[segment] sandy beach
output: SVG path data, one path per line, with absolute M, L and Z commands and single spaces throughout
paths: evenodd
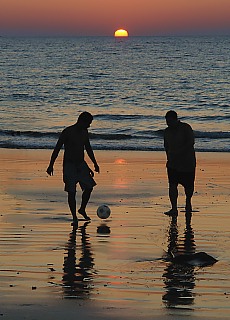
M 184 195 L 181 187 L 179 198 L 179 214 L 177 219 L 166 217 L 163 212 L 169 210 L 168 189 L 165 166 L 165 153 L 159 152 L 95 151 L 102 173 L 94 175 L 97 183 L 88 206 L 88 213 L 91 218 L 91 222 L 80 221 L 78 230 L 71 228 L 71 219 L 62 182 L 62 155 L 56 161 L 54 176 L 49 178 L 45 172 L 50 158 L 51 150 L 20 150 L 0 149 L 0 196 L 1 208 L 0 217 L 1 225 L 0 247 L 1 257 L 0 274 L 1 318 L 9 320 L 20 319 L 84 319 L 177 319 L 230 319 L 230 233 L 229 229 L 230 187 L 229 177 L 230 161 L 230 153 L 197 153 L 197 169 L 195 191 L 193 199 L 193 213 L 190 223 L 186 222 L 184 210 Z M 178 252 L 205 252 L 219 261 L 208 267 L 174 265 L 167 257 L 167 252 L 174 249 Z M 108 204 L 112 212 L 110 217 L 104 221 L 99 219 L 96 214 L 97 207 L 103 203 Z

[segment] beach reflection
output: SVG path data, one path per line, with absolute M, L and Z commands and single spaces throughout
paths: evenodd
M 111 231 L 110 232 L 110 227 L 108 226 L 104 223 L 101 224 L 101 225 L 97 227 L 97 234 L 102 235 L 100 236 L 105 236 L 105 237 L 109 235 L 110 235 Z
M 79 227 L 77 233 L 77 228 L 73 227 L 72 231 L 70 234 L 66 250 L 66 255 L 64 259 L 63 269 L 64 273 L 62 280 L 63 282 L 64 298 L 86 299 L 89 298 L 90 294 L 93 289 L 93 273 L 94 261 L 93 256 L 91 250 L 90 238 L 86 232 L 86 227 L 91 222 L 86 222 L 84 225 Z M 78 237 L 81 238 L 81 243 L 77 244 Z M 79 258 L 78 263 L 76 255 L 78 252 Z
M 193 290 L 195 286 L 194 266 L 190 266 L 177 264 L 171 261 L 167 266 L 163 275 L 165 286 L 166 293 L 164 294 L 162 299 L 164 303 L 167 308 L 185 308 L 194 304 L 194 295 Z M 191 214 L 186 215 L 186 226 L 183 238 L 179 240 L 177 222 L 177 218 L 172 218 L 169 229 L 168 240 L 168 253 L 172 252 L 175 254 L 190 254 L 195 253 L 195 245 L 194 234 L 193 230 L 191 226 Z

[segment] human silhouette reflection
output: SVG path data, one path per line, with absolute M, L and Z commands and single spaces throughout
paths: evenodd
M 63 282 L 64 298 L 68 298 L 85 299 L 89 298 L 90 294 L 93 289 L 93 270 L 94 262 L 93 256 L 91 251 L 91 247 L 88 234 L 86 232 L 86 228 L 89 223 L 87 221 L 84 225 L 78 228 L 81 238 L 81 244 L 77 244 L 77 229 L 74 225 L 72 231 L 70 234 L 66 250 L 66 256 L 64 257 L 63 272 L 64 272 L 62 280 Z M 78 262 L 76 256 L 76 250 L 80 255 Z
M 181 265 L 172 261 L 168 263 L 168 264 L 163 275 L 165 286 L 166 293 L 164 294 L 162 299 L 164 303 L 167 308 L 179 308 L 187 306 L 191 306 L 194 302 L 194 295 L 193 290 L 195 286 L 194 266 Z M 193 230 L 191 226 L 191 213 L 186 214 L 186 226 L 183 238 L 179 240 L 177 222 L 177 217 L 172 217 L 169 229 L 168 240 L 168 254 L 190 254 L 195 253 L 195 245 L 194 234 Z

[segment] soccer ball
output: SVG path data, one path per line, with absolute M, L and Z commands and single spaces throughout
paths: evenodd
M 111 211 L 109 207 L 108 206 L 104 204 L 105 205 L 100 205 L 97 210 L 97 216 L 101 219 L 107 219 L 110 215 Z

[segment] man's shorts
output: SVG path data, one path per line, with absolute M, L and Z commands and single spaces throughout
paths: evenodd
M 169 168 L 169 167 L 167 168 L 168 178 L 169 184 L 180 184 L 184 187 L 192 187 L 194 186 L 195 174 L 195 167 L 192 171 L 188 172 L 184 172 L 178 171 L 175 169 Z
M 95 180 L 91 177 L 90 170 L 86 162 L 84 161 L 79 165 L 69 162 L 65 163 L 63 167 L 63 180 L 65 184 L 65 186 L 64 190 L 67 192 L 76 192 L 76 187 L 77 183 L 79 183 L 82 190 L 86 189 L 90 189 L 94 187 L 96 184 Z

